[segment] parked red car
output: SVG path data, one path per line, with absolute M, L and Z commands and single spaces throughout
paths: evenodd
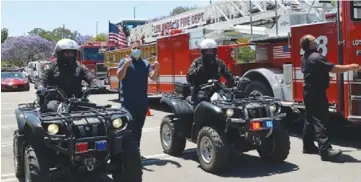
M 22 72 L 2 72 L 1 75 L 1 91 L 15 91 L 22 90 L 29 91 L 30 89 L 30 87 L 28 79 L 25 77 L 24 76 Z

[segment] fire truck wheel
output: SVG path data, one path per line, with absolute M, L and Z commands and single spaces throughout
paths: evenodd
M 252 80 L 250 84 L 246 87 L 245 92 L 245 93 L 249 94 L 254 93 L 258 93 L 265 96 L 269 96 L 273 97 L 273 95 L 272 90 L 268 89 L 268 88 L 267 84 L 262 81 L 254 80 Z

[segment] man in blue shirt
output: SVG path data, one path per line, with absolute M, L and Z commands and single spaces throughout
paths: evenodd
M 122 86 L 122 90 L 123 106 L 129 111 L 133 118 L 132 132 L 136 141 L 138 142 L 138 147 L 140 146 L 140 142 L 142 130 L 145 120 L 148 109 L 148 98 L 147 94 L 148 82 L 148 77 L 155 82 L 158 78 L 159 74 L 159 63 L 155 62 L 153 65 L 155 69 L 153 71 L 152 67 L 146 59 L 141 59 L 140 41 L 135 41 L 131 46 L 131 56 L 123 59 L 119 62 L 117 76 L 121 82 Z

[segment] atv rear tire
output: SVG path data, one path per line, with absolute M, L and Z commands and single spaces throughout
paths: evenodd
M 29 182 L 49 182 L 51 181 L 49 177 L 50 167 L 50 161 L 52 161 L 48 158 L 44 149 L 40 147 L 34 147 L 34 148 L 30 145 L 26 147 L 24 154 L 24 166 L 25 182 L 27 178 Z
M 18 141 L 19 131 L 17 130 L 15 130 L 13 136 L 13 157 L 15 170 L 15 174 L 17 178 L 22 178 L 24 175 L 24 165 L 23 156 L 20 154 L 23 153 L 19 151 L 18 145 Z
M 218 132 L 216 129 L 207 126 L 202 128 L 199 132 L 197 139 L 197 154 L 200 165 L 202 169 L 208 172 L 213 173 L 218 173 L 223 171 L 226 170 L 228 165 L 229 161 L 230 150 L 225 136 L 222 132 Z M 206 161 L 205 158 L 206 154 L 204 153 L 206 149 L 207 146 L 201 144 L 202 142 L 209 143 L 212 149 L 209 153 L 210 153 L 211 157 L 209 157 L 211 161 Z
M 269 163 L 275 163 L 273 164 L 281 163 L 288 157 L 290 149 L 290 138 L 286 129 L 281 125 L 280 125 L 275 128 L 274 129 L 272 135 L 268 138 L 264 140 L 260 148 L 257 150 L 262 160 L 263 160 Z
M 124 151 L 120 154 L 115 157 L 112 162 L 113 163 L 115 164 L 116 168 L 115 173 L 114 171 L 112 175 L 115 182 L 142 182 L 142 163 L 139 149 L 136 142 L 133 138 L 126 138 L 124 141 L 123 145 L 124 147 Z
M 170 115 L 163 117 L 160 127 L 160 138 L 162 147 L 164 151 L 164 153 L 174 156 L 180 156 L 183 152 L 185 148 L 186 144 L 186 140 L 183 136 L 182 131 L 181 120 L 176 120 L 175 121 L 174 116 Z M 166 137 L 169 141 L 165 141 Z

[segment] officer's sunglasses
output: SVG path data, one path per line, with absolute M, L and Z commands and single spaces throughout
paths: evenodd
M 132 49 L 136 50 L 140 50 L 140 47 L 133 47 Z

